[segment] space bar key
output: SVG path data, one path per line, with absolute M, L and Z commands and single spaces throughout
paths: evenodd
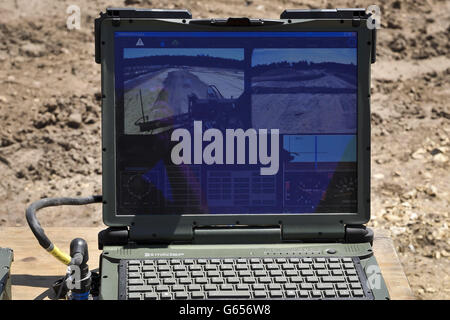
M 208 293 L 208 298 L 216 299 L 219 298 L 219 299 L 226 298 L 249 298 L 251 297 L 250 292 L 244 291 L 229 292 L 223 291 L 214 291 Z

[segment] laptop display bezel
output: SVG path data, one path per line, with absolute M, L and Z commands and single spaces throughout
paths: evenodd
M 197 226 L 238 224 L 243 225 L 297 225 L 302 227 L 321 225 L 332 225 L 363 224 L 370 220 L 370 77 L 371 31 L 367 28 L 364 19 L 357 27 L 350 19 L 344 20 L 339 19 L 325 20 L 281 20 L 284 24 L 265 26 L 215 26 L 190 24 L 188 19 L 122 19 L 119 23 L 110 19 L 104 19 L 101 26 L 102 52 L 101 62 L 102 68 L 102 178 L 103 200 L 103 222 L 109 226 L 117 226 L 150 225 L 153 229 L 158 226 L 167 230 L 172 230 L 175 235 L 181 229 Z M 116 204 L 118 198 L 116 183 L 116 128 L 114 68 L 115 62 L 114 51 L 114 32 L 130 32 L 149 31 L 174 31 L 181 32 L 204 31 L 250 32 L 269 31 L 276 32 L 291 31 L 357 32 L 358 51 L 357 56 L 358 67 L 357 128 L 357 213 L 306 213 L 274 214 L 233 214 L 221 215 L 217 214 L 181 215 L 121 215 Z

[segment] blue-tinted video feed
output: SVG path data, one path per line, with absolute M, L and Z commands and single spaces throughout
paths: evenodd
M 145 32 L 141 33 L 117 32 L 115 38 L 117 172 L 119 214 L 215 214 L 342 213 L 356 212 L 357 114 L 357 34 L 353 32 L 219 32 Z

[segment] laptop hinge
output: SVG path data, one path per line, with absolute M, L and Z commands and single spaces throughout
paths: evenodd
M 308 242 L 306 243 L 315 242 L 342 242 L 345 237 L 345 228 L 343 224 L 321 224 L 313 225 L 309 224 L 305 225 L 295 224 L 284 224 L 282 230 L 282 238 L 284 242 Z
M 345 242 L 348 243 L 366 243 L 368 242 L 372 245 L 373 244 L 374 234 L 372 230 L 363 225 L 347 225 L 345 229 Z
M 208 226 L 206 227 L 198 227 L 193 230 L 194 232 L 193 243 L 198 244 L 252 244 L 275 243 L 282 243 L 281 230 L 281 226 L 275 226 L 254 227 L 250 226 Z

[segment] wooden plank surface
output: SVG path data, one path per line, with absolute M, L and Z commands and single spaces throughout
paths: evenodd
M 12 267 L 12 295 L 14 300 L 43 299 L 50 299 L 54 297 L 53 292 L 49 289 L 54 282 L 65 274 L 66 266 L 59 262 L 40 247 L 32 232 L 26 227 L 2 227 L 0 231 L 0 246 L 14 249 L 14 261 Z M 392 299 L 414 299 L 413 295 L 391 240 L 387 232 L 383 230 L 375 230 L 374 252 Z M 44 229 L 49 238 L 62 250 L 68 252 L 70 241 L 74 238 L 79 237 L 83 238 L 88 242 L 90 259 L 89 263 L 90 269 L 96 271 L 98 265 L 100 252 L 97 247 L 97 235 L 102 228 L 83 228 L 49 227 Z

